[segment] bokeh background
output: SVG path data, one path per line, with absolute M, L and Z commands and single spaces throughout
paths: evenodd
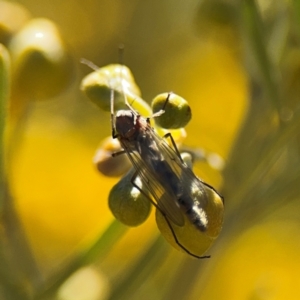
M 6 45 L 12 57 L 12 73 L 8 143 L 7 180 L 10 192 L 8 207 L 1 211 L 2 259 L 0 290 L 1 299 L 79 299 L 85 300 L 118 299 L 250 299 L 300 299 L 298 270 L 300 266 L 298 229 L 300 224 L 299 209 L 299 167 L 300 7 L 298 1 L 253 0 L 151 1 L 89 0 L 43 1 L 10 1 L 15 11 L 0 9 L 2 43 Z M 92 70 L 79 62 L 84 57 L 99 66 L 118 62 L 118 46 L 121 42 L 125 45 L 123 61 L 132 71 L 146 101 L 150 101 L 159 93 L 173 91 L 189 101 L 194 116 L 187 128 L 186 145 L 220 155 L 225 160 L 225 168 L 220 171 L 203 162 L 196 163 L 194 170 L 197 175 L 218 189 L 225 197 L 225 222 L 220 236 L 209 252 L 211 259 L 197 261 L 175 250 L 160 236 L 153 213 L 142 226 L 126 230 L 124 225 L 116 225 L 107 203 L 109 191 L 118 179 L 106 177 L 98 173 L 91 162 L 99 143 L 111 133 L 109 114 L 99 111 L 79 89 L 82 78 Z M 30 77 L 30 71 L 22 71 L 22 60 L 17 59 L 22 47 L 15 40 L 20 30 L 34 18 L 48 18 L 59 29 L 54 34 L 64 54 L 58 73 L 45 71 L 35 78 Z M 44 51 L 53 50 L 51 40 Z M 32 26 L 39 27 L 39 21 Z

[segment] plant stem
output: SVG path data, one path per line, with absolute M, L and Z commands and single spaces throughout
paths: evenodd
M 97 260 L 102 259 L 106 255 L 125 232 L 126 232 L 127 228 L 116 220 L 114 220 L 104 233 L 90 246 L 81 251 L 70 263 L 62 269 L 56 273 L 52 275 L 46 283 L 36 294 L 33 299 L 39 300 L 46 299 L 53 297 L 59 288 L 64 282 L 68 278 L 76 271 L 80 268 Z
M 8 111 L 8 107 L 10 88 L 10 59 L 9 54 L 5 47 L 0 44 L 0 212 L 3 208 L 4 201 L 5 191 L 4 187 L 6 183 L 5 157 L 5 144 L 4 137 L 6 126 L 6 122 Z

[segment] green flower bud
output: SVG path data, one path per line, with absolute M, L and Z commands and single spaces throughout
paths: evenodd
M 125 154 L 112 157 L 113 153 L 117 153 L 117 152 L 121 151 L 120 143 L 117 139 L 113 139 L 110 137 L 104 140 L 101 145 L 98 149 L 96 153 L 93 161 L 97 168 L 99 172 L 106 176 L 111 177 L 117 177 L 122 175 L 129 171 L 132 165 L 128 158 Z
M 181 97 L 175 94 L 171 93 L 164 93 L 155 97 L 152 102 L 152 109 L 154 114 L 160 111 L 164 111 L 165 112 L 155 118 L 155 123 L 163 128 L 172 129 L 176 129 L 185 127 L 191 119 L 191 110 L 189 105 L 187 101 Z
M 105 111 L 110 111 L 111 93 L 112 89 L 114 92 L 114 109 L 117 110 L 125 108 L 124 101 L 124 94 L 125 94 L 129 103 L 134 102 L 140 95 L 140 91 L 134 80 L 133 76 L 129 68 L 123 65 L 113 64 L 101 68 L 87 75 L 82 81 L 81 86 L 81 90 L 87 95 L 89 99 L 93 102 L 101 109 Z
M 135 171 L 136 170 L 132 169 L 114 186 L 110 192 L 109 199 L 109 206 L 111 211 L 117 220 L 128 226 L 137 226 L 143 223 L 148 217 L 150 213 L 151 209 L 151 203 L 148 198 L 143 195 L 139 190 L 132 186 L 131 179 Z
M 221 197 L 213 190 L 205 185 L 203 185 L 205 191 L 207 195 L 207 199 L 203 199 L 203 194 L 198 190 L 191 190 L 194 201 L 199 201 L 202 209 L 205 214 L 207 222 L 207 227 L 205 231 L 202 231 L 194 226 L 184 213 L 185 224 L 181 227 L 174 224 L 169 220 L 179 242 L 193 254 L 201 257 L 208 250 L 221 231 L 223 221 L 224 207 Z M 156 209 L 156 221 L 159 229 L 167 241 L 175 248 L 183 252 L 185 252 L 176 242 L 170 228 L 163 215 Z
M 70 82 L 73 73 L 71 61 L 69 55 L 67 54 L 58 30 L 54 23 L 46 19 L 33 19 L 14 36 L 9 47 L 12 55 L 13 63 L 13 68 L 14 92 L 21 98 L 27 97 L 31 100 L 38 100 L 52 97 L 62 92 Z

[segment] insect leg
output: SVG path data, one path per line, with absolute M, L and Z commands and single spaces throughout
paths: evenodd
M 225 200 L 223 196 L 213 187 L 205 182 L 198 178 L 201 182 L 202 183 L 209 188 L 215 192 L 221 199 L 224 205 Z
M 166 106 L 169 101 L 169 99 L 173 92 L 169 92 L 168 94 L 165 102 L 162 110 L 165 111 Z
M 110 100 L 111 119 L 112 132 L 112 136 L 114 139 L 118 137 L 117 130 L 116 132 L 116 127 L 114 117 L 114 91 L 115 90 L 111 89 Z
M 131 184 L 141 192 L 156 208 L 160 210 L 162 214 L 164 214 L 154 201 L 149 196 L 146 192 L 141 189 L 141 187 L 139 187 L 135 181 L 138 176 L 138 171 L 136 171 L 133 175 L 131 179 Z
M 154 205 L 156 209 L 158 209 L 161 214 L 162 214 L 168 225 L 168 226 L 170 229 L 174 239 L 177 245 L 181 248 L 188 254 L 193 257 L 200 259 L 210 258 L 210 256 L 199 256 L 191 252 L 185 247 L 180 243 L 172 226 L 169 220 L 166 215 L 157 204 L 158 203 L 155 203 L 147 193 L 141 189 L 141 188 L 135 181 L 138 175 L 138 174 L 137 170 L 133 175 L 131 179 L 131 181 L 132 185 L 140 191 L 145 197 L 149 199 L 150 202 Z
M 148 119 L 158 117 L 165 113 L 165 109 L 167 104 L 169 101 L 169 99 L 172 94 L 172 92 L 169 92 L 167 96 L 166 100 L 162 109 L 153 114 L 150 118 L 146 118 Z
M 112 153 L 112 157 L 115 157 L 126 153 L 126 151 L 124 150 L 120 150 L 120 151 Z
M 172 133 L 168 133 L 166 134 L 162 137 L 166 139 L 168 138 L 170 139 L 172 144 L 175 151 L 182 163 L 184 163 L 179 151 L 175 142 L 171 134 Z
M 174 149 L 176 152 L 181 161 L 183 162 L 182 158 L 175 142 L 171 134 L 172 133 L 168 133 L 164 135 L 163 138 L 170 138 L 172 144 L 174 148 Z M 203 181 L 199 178 L 198 178 L 203 184 L 215 192 L 221 199 L 224 205 L 224 198 L 220 193 L 219 194 L 215 188 Z
M 177 237 L 172 226 L 171 225 L 171 224 L 166 215 L 161 212 L 161 209 L 160 211 L 163 215 L 172 233 L 174 239 L 177 245 L 180 247 L 187 253 L 191 256 L 192 256 L 198 259 L 203 259 L 210 258 L 210 255 L 206 256 L 199 256 L 192 253 L 178 241 Z

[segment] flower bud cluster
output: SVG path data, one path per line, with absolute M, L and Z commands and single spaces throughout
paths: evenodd
M 176 94 L 168 93 L 161 94 L 154 98 L 152 105 L 153 112 L 148 104 L 142 99 L 140 91 L 129 68 L 123 65 L 114 64 L 100 68 L 89 74 L 82 80 L 81 89 L 91 101 L 104 111 L 110 111 L 111 107 L 111 93 L 114 92 L 114 110 L 126 109 L 124 98 L 125 96 L 132 107 L 143 116 L 149 117 L 153 116 L 154 128 L 158 134 L 162 136 L 167 132 L 171 131 L 174 138 L 177 143 L 181 143 L 186 135 L 185 131 L 183 127 L 187 124 L 191 117 L 191 111 L 186 100 Z M 129 226 L 137 226 L 146 220 L 149 215 L 151 207 L 151 202 L 132 184 L 131 180 L 134 174 L 134 170 L 126 154 L 114 155 L 122 150 L 118 140 L 108 137 L 101 144 L 95 155 L 94 160 L 97 170 L 106 176 L 120 176 L 126 173 L 116 185 L 112 188 L 109 198 L 109 206 L 116 219 Z M 155 113 L 163 109 L 166 110 L 161 115 L 155 117 Z M 163 107 L 166 102 L 167 100 L 167 106 Z M 167 113 L 169 109 L 172 113 Z

